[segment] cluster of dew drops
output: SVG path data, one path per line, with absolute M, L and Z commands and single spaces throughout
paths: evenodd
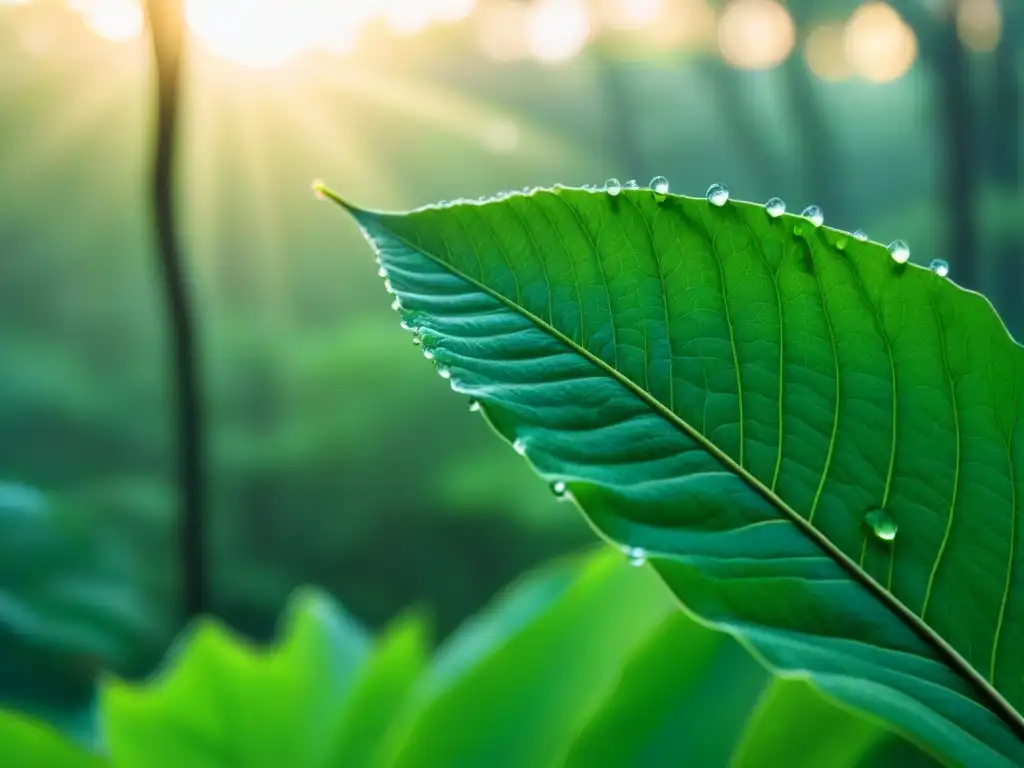
M 880 508 L 869 511 L 864 517 L 864 525 L 882 542 L 891 542 L 896 538 L 897 523 L 888 511 Z M 613 197 L 618 196 L 624 190 L 639 190 L 640 186 L 634 179 L 623 183 L 612 177 L 600 188 L 584 186 L 587 190 L 597 192 L 601 191 Z M 705 196 L 709 204 L 722 208 L 730 201 L 730 192 L 724 184 L 714 183 L 708 189 Z M 907 263 L 910 257 L 910 248 L 904 240 L 894 240 L 887 248 L 894 262 L 900 265 Z M 667 200 L 670 182 L 663 176 L 655 176 L 648 186 L 659 203 Z M 767 216 L 777 220 L 787 212 L 787 205 L 780 197 L 771 197 L 763 206 Z M 413 332 L 413 343 L 421 347 L 425 358 L 433 361 L 436 355 L 424 341 L 420 330 L 403 320 L 401 328 Z M 818 205 L 810 205 L 801 212 L 800 217 L 816 228 L 824 224 L 824 213 Z M 647 553 L 642 547 L 624 546 L 623 550 L 631 565 L 639 567 L 647 563 Z M 573 496 L 566 483 L 560 480 L 551 483 L 552 493 L 561 500 L 572 500 Z M 949 276 L 949 265 L 945 260 L 935 259 L 927 266 L 940 277 Z M 513 448 L 519 455 L 527 456 L 526 441 L 520 438 L 513 441 Z M 387 292 L 394 294 L 386 269 L 382 264 L 377 273 L 384 279 Z M 451 379 L 451 369 L 437 364 L 438 375 L 447 380 Z M 861 229 L 850 234 L 856 240 L 864 242 L 869 238 Z M 482 408 L 478 400 L 470 399 L 469 411 L 480 412 Z M 392 303 L 392 309 L 399 310 L 403 307 L 397 295 Z M 801 230 L 798 224 L 794 230 L 797 235 Z
M 706 198 L 709 203 L 717 207 L 724 207 L 730 201 L 730 191 L 724 184 L 714 183 L 707 189 Z M 910 257 L 910 249 L 906 241 L 898 239 L 889 244 L 888 249 L 893 261 L 901 265 L 907 263 Z M 603 191 L 614 197 L 620 194 L 623 189 L 640 189 L 637 183 L 634 179 L 623 184 L 615 178 L 609 178 L 603 186 Z M 776 220 L 788 211 L 786 203 L 780 197 L 771 197 L 763 206 L 768 216 Z M 821 227 L 824 223 L 824 212 L 818 205 L 810 205 L 801 212 L 800 217 L 808 221 L 815 227 Z M 669 181 L 663 176 L 656 176 L 651 181 L 649 187 L 659 202 L 666 200 L 669 189 Z M 944 259 L 933 259 L 927 267 L 941 277 L 947 277 L 949 273 L 949 265 Z M 858 241 L 867 241 L 868 237 L 863 230 L 856 230 L 851 236 Z M 795 230 L 798 235 L 800 231 L 799 225 Z

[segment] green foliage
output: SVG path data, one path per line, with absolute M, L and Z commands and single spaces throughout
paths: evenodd
M 33 768 L 40 765 L 49 768 L 99 768 L 107 763 L 99 756 L 88 753 L 68 740 L 51 727 L 11 713 L 0 712 L 0 744 L 5 766 L 12 768 Z
M 559 188 L 393 215 L 348 208 L 374 243 L 402 315 L 454 389 L 477 400 L 490 423 L 550 482 L 573 497 L 603 536 L 644 553 L 676 595 L 707 622 L 742 639 L 778 670 L 806 675 L 827 694 L 884 720 L 955 763 L 983 766 L 1024 762 L 1024 658 L 1013 651 L 1024 644 L 1024 526 L 1018 524 L 1021 469 L 1018 383 L 1024 358 L 987 302 L 923 268 L 895 263 L 885 248 L 791 215 L 772 218 L 759 206 L 626 190 L 619 195 Z M 873 535 L 870 522 L 880 516 L 896 521 L 895 540 Z
M 303 595 L 297 600 L 290 625 L 280 647 L 266 654 L 244 646 L 213 622 L 200 626 L 187 643 L 166 680 L 141 688 L 111 681 L 101 699 L 106 737 L 115 765 L 165 767 L 186 765 L 198 767 L 231 764 L 251 766 L 323 766 L 332 746 L 337 717 L 347 688 L 366 654 L 366 640 L 358 628 L 320 595 Z
M 851 742 L 863 747 L 839 765 L 860 766 L 871 747 L 903 744 L 878 727 L 828 703 L 809 687 L 798 683 L 771 684 L 765 669 L 730 638 L 704 627 L 676 610 L 673 599 L 650 568 L 630 568 L 612 552 L 554 563 L 528 576 L 451 637 L 428 666 L 425 622 L 414 613 L 393 621 L 373 646 L 327 597 L 306 591 L 294 598 L 279 644 L 265 651 L 252 648 L 209 621 L 186 634 L 166 670 L 143 687 L 109 680 L 102 694 L 104 744 L 95 754 L 69 744 L 46 727 L 11 714 L 0 714 L 0 743 L 10 768 L 46 765 L 89 767 L 287 765 L 297 768 L 381 768 L 393 766 L 451 766 L 455 768 L 535 768 L 582 765 L 649 766 L 687 763 L 747 766 L 751 743 L 767 742 L 774 755 L 784 755 L 785 738 L 798 734 L 799 748 L 812 756 Z M 902 754 L 903 768 L 933 765 L 921 752 Z M 796 701 L 778 693 L 800 688 Z M 815 728 L 804 731 L 809 711 Z M 747 719 L 755 725 L 742 734 Z

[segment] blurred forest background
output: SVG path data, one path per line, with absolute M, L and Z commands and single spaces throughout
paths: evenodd
M 525 568 L 593 541 L 578 512 L 564 504 L 445 387 L 397 324 L 365 243 L 346 217 L 314 200 L 309 183 L 318 177 L 363 206 L 393 209 L 535 185 L 579 185 L 666 175 L 675 192 L 701 196 L 711 182 L 726 182 L 736 198 L 761 201 L 778 194 L 795 210 L 818 203 L 831 227 L 865 230 L 874 240 L 907 239 L 915 262 L 948 259 L 953 280 L 989 294 L 1014 334 L 1024 332 L 1022 285 L 1021 113 L 1024 6 L 1016 0 L 530 0 L 195 0 L 187 3 L 189 26 L 179 165 L 180 225 L 197 299 L 208 415 L 213 608 L 253 638 L 267 638 L 288 593 L 299 584 L 320 584 L 371 628 L 414 604 L 430 608 L 440 638 Z M 104 667 L 135 676 L 151 671 L 178 629 L 179 569 L 168 336 L 153 251 L 148 182 L 154 99 L 152 57 L 138 0 L 0 0 L 0 553 L 0 702 L 51 713 L 75 709 Z

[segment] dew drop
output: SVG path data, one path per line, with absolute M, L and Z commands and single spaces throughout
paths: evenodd
M 655 176 L 651 181 L 649 186 L 655 195 L 655 199 L 659 202 L 665 200 L 669 190 L 669 183 L 666 177 L 662 176 Z
M 567 491 L 567 487 L 565 482 L 561 481 L 556 481 L 551 484 L 551 489 L 554 495 L 558 497 L 563 497 Z
M 706 194 L 707 200 L 712 204 L 718 207 L 722 207 L 728 202 L 730 194 L 726 186 L 719 183 L 715 183 L 710 186 Z
M 864 522 L 876 537 L 882 541 L 891 542 L 897 537 L 898 526 L 895 520 L 889 512 L 883 508 L 879 508 L 869 511 L 864 518 Z
M 634 567 L 639 567 L 645 565 L 647 561 L 647 555 L 645 550 L 640 547 L 627 547 L 626 552 L 630 565 Z
M 384 285 L 385 289 L 389 294 L 393 294 L 394 290 L 392 285 L 389 279 L 385 277 Z
M 378 269 L 378 276 L 382 278 L 387 278 L 388 276 L 388 272 L 386 268 L 382 266 Z
M 401 303 L 397 296 L 391 304 L 391 309 L 397 311 L 401 309 Z
M 318 179 L 313 181 L 311 187 L 315 197 L 319 200 L 325 200 L 327 196 L 326 193 L 326 183 L 322 180 Z
M 907 243 L 902 240 L 895 240 L 887 247 L 894 261 L 899 264 L 904 264 L 909 260 L 910 254 L 910 249 Z
M 404 320 L 400 321 L 400 328 L 404 331 L 415 332 L 416 329 L 414 327 Z
M 470 412 L 476 413 L 481 411 L 481 404 L 476 399 L 470 399 L 468 408 Z
M 524 440 L 517 438 L 513 443 L 513 448 L 515 452 L 522 456 L 526 456 L 526 444 Z
M 786 204 L 780 197 L 771 197 L 765 204 L 765 209 L 769 216 L 773 218 L 777 218 L 783 215 L 786 211 Z
M 929 269 L 931 270 L 941 277 L 947 277 L 949 273 L 949 265 L 947 261 L 940 259 L 933 259 L 929 265 Z
M 822 209 L 816 205 L 811 205 L 804 209 L 800 215 L 809 221 L 816 227 L 820 227 L 824 221 L 824 215 Z
M 639 189 L 639 185 L 635 179 L 631 179 L 626 182 L 622 188 L 627 189 L 634 190 Z
M 429 360 L 433 360 L 435 356 L 433 352 L 428 348 L 424 347 L 423 351 L 423 355 L 425 359 Z
M 864 242 L 868 240 L 867 234 L 863 230 L 857 229 L 852 235 L 856 240 Z
M 413 344 L 417 346 L 422 345 L 422 339 L 418 332 L 414 332 L 412 339 Z
M 622 185 L 617 178 L 610 178 L 605 183 L 604 188 L 607 193 L 612 196 L 616 196 L 622 191 Z
M 438 375 L 442 378 L 447 380 L 451 378 L 451 371 L 447 367 L 439 366 L 437 369 Z

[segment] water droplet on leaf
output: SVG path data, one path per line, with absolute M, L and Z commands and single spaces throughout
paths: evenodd
M 659 202 L 665 200 L 669 190 L 669 183 L 666 177 L 662 176 L 655 176 L 650 183 L 650 189 L 654 192 L 656 200 Z
M 730 194 L 728 189 L 724 184 L 715 183 L 710 186 L 706 194 L 707 200 L 712 204 L 718 207 L 722 207 L 728 202 Z
M 551 484 L 551 489 L 555 496 L 560 497 L 565 496 L 567 489 L 566 483 L 562 481 L 557 481 Z
M 394 293 L 393 287 L 389 279 L 385 277 L 384 284 L 385 290 L 390 294 Z
M 947 261 L 940 259 L 933 259 L 929 265 L 929 269 L 930 269 L 941 277 L 946 277 L 949 273 L 949 265 Z
M 867 241 L 868 237 L 866 233 L 862 230 L 858 229 L 852 235 L 856 240 L 861 241 Z
M 524 440 L 517 438 L 513 443 L 513 448 L 515 452 L 522 456 L 526 456 L 526 445 Z
M 635 179 L 631 179 L 624 184 L 624 189 L 628 189 L 633 190 L 639 189 L 639 185 Z
M 451 373 L 449 369 L 445 367 L 438 367 L 437 371 L 440 377 L 444 379 L 451 379 Z
M 616 196 L 622 191 L 622 186 L 618 179 L 614 178 L 611 178 L 606 181 L 604 188 L 607 193 L 612 196 Z
M 324 181 L 319 179 L 312 182 L 311 188 L 315 196 L 319 200 L 326 200 L 326 185 Z
M 644 565 L 647 561 L 647 555 L 644 549 L 640 547 L 627 547 L 626 553 L 629 560 L 629 564 L 634 567 L 639 567 Z
M 816 205 L 811 205 L 804 209 L 800 215 L 809 221 L 816 227 L 820 227 L 824 221 L 824 215 L 822 209 Z
M 777 218 L 783 215 L 786 211 L 786 204 L 780 197 L 773 197 L 766 202 L 764 207 L 769 216 L 773 218 Z
M 474 399 L 470 399 L 468 408 L 470 412 L 480 412 L 481 410 L 480 402 Z
M 900 264 L 904 264 L 909 260 L 910 254 L 910 249 L 907 243 L 902 240 L 894 240 L 888 247 L 890 253 L 894 261 Z
M 889 512 L 883 508 L 879 508 L 869 511 L 864 518 L 864 522 L 876 537 L 882 541 L 891 542 L 897 537 L 898 526 L 895 520 Z
M 388 276 L 388 272 L 386 268 L 382 266 L 378 269 L 378 276 L 382 278 L 387 278 Z
M 396 297 L 391 304 L 391 308 L 396 311 L 400 310 L 402 306 L 400 300 Z
M 424 347 L 423 351 L 423 355 L 425 359 L 429 360 L 433 360 L 435 356 L 433 352 L 428 348 Z

